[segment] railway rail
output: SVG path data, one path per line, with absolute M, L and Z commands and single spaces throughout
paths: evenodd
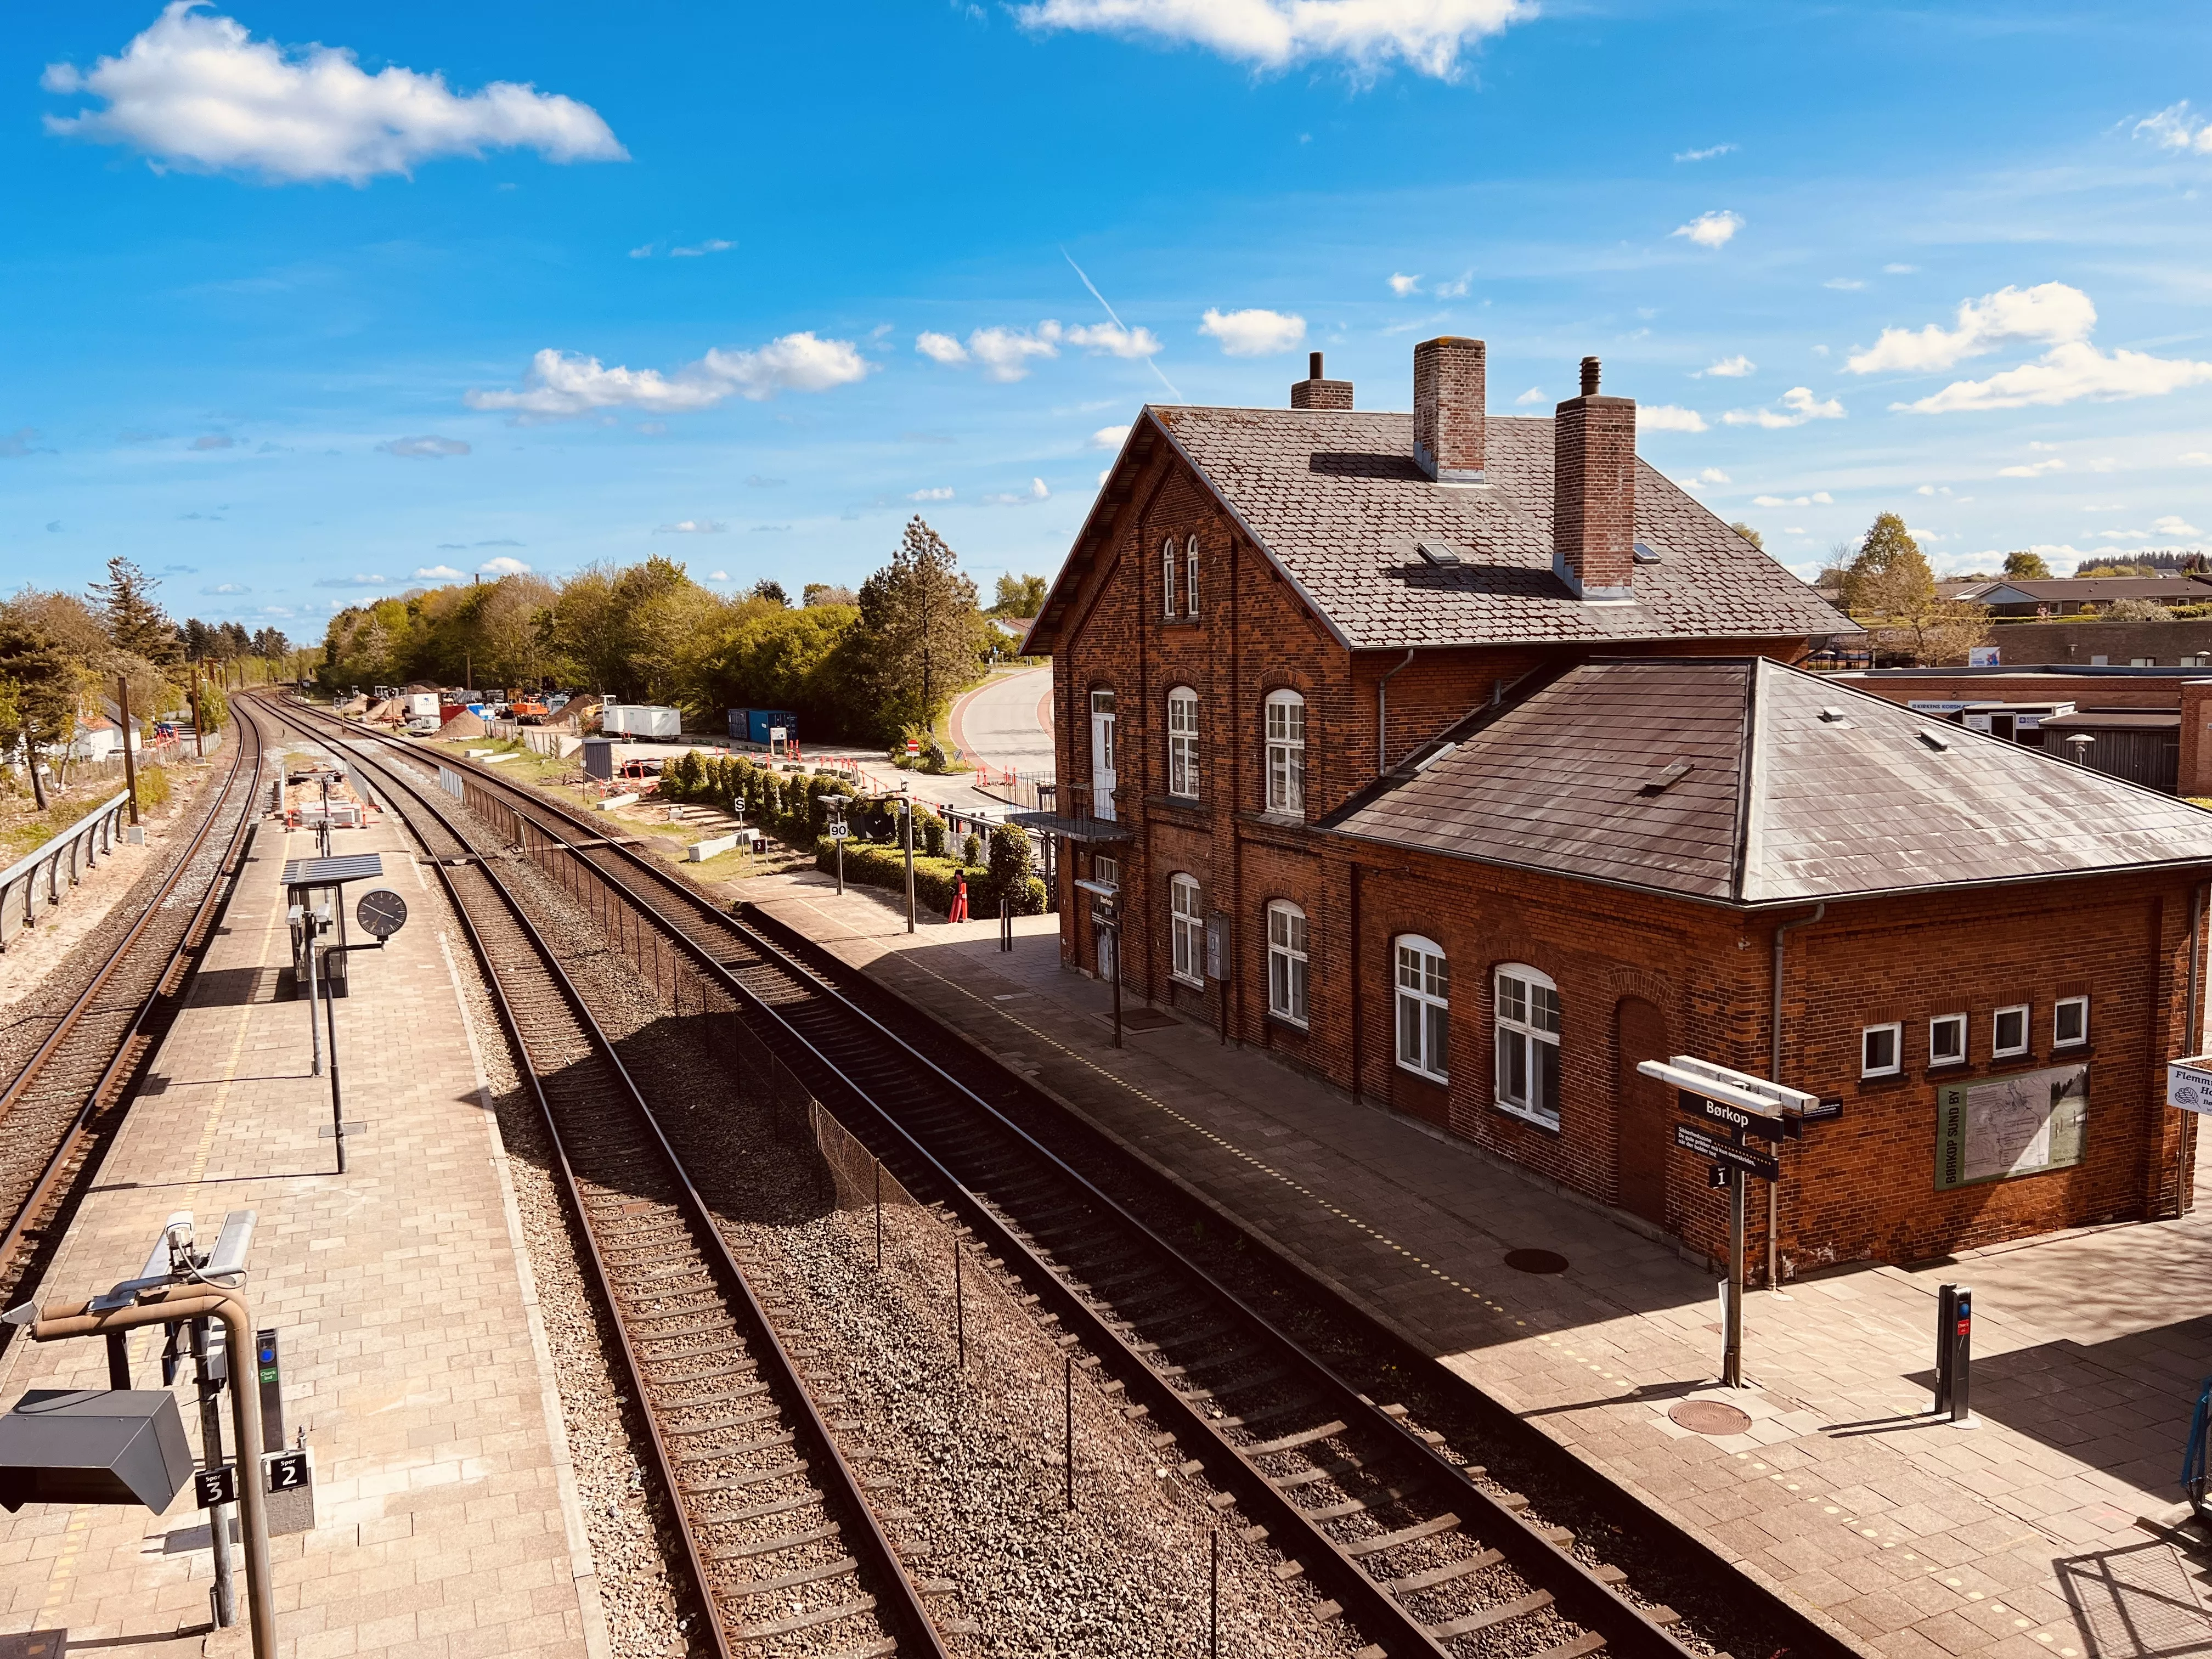
M 641 1404 L 651 1445 L 641 1449 L 672 1502 L 690 1575 L 718 1655 L 814 1653 L 847 1659 L 945 1657 L 938 1634 L 799 1369 L 639 1089 L 547 939 L 513 890 L 447 811 L 417 768 L 364 754 L 352 753 L 387 786 L 380 793 L 431 862 L 474 952 L 558 1160 L 556 1173 L 585 1243 L 597 1294 L 611 1314 L 633 1397 Z M 265 714 L 321 742 L 331 733 L 291 708 L 262 703 Z
M 128 1085 L 172 1024 L 228 892 L 255 816 L 262 757 L 259 729 L 239 721 L 229 769 L 189 842 L 78 995 L 0 1091 L 0 1212 L 7 1224 L 0 1237 L 0 1300 L 31 1275 L 56 1238 L 82 1182 L 121 1120 Z M 218 844 L 216 832 L 227 823 L 230 833 Z
M 1525 1498 L 1492 1492 L 1433 1434 L 1411 1425 L 1402 1407 L 1370 1399 L 978 1091 L 793 952 L 717 907 L 690 884 L 538 793 L 465 768 L 469 805 L 528 857 L 590 896 L 606 929 L 642 956 L 682 961 L 699 982 L 726 991 L 752 1030 L 815 1097 L 841 1112 L 909 1192 L 945 1203 L 1129 1395 L 1132 1414 L 1150 1417 L 1158 1456 L 1216 1486 L 1216 1508 L 1237 1507 L 1283 1558 L 1282 1574 L 1309 1573 L 1370 1640 L 1367 1654 L 1576 1659 L 1607 1648 L 1625 1659 L 1687 1659 L 1668 1607 L 1641 1608 L 1617 1589 L 1625 1574 L 1571 1553 L 1571 1534 L 1528 1520 Z M 416 774 L 428 757 L 397 744 Z

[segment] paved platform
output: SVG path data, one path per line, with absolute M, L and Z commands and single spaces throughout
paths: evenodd
M 306 1005 L 276 996 L 289 950 L 280 873 L 286 858 L 313 855 L 313 836 L 264 822 L 228 915 L 184 1010 L 40 1288 L 40 1300 L 72 1301 L 135 1274 L 170 1212 L 190 1209 L 210 1241 L 228 1209 L 258 1211 L 246 1294 L 258 1324 L 281 1331 L 287 1425 L 303 1428 L 316 1465 L 316 1527 L 273 1541 L 281 1651 L 288 1659 L 482 1659 L 512 1652 L 602 1658 L 609 1649 L 518 1218 L 451 963 L 465 944 L 441 930 L 428 882 L 391 825 L 340 834 L 338 852 L 376 851 L 415 915 L 384 951 L 356 953 L 337 1021 L 348 1116 L 368 1126 L 349 1146 L 349 1174 L 333 1175 L 327 1079 L 310 1075 Z M 73 1646 L 163 1654 L 246 1652 L 242 1556 L 239 1559 L 240 1627 L 208 1636 L 212 1563 L 206 1520 L 186 1488 L 160 1517 L 141 1509 L 31 1505 L 0 1521 L 0 1634 L 66 1626 Z M 0 1364 L 0 1401 L 33 1387 L 106 1387 L 103 1344 L 15 1342 Z M 133 1338 L 136 1386 L 158 1388 L 158 1329 Z M 198 1412 L 183 1377 L 178 1396 L 196 1452 Z
M 1707 1270 L 1608 1210 L 1559 1192 L 1465 1144 L 1310 1081 L 1182 1020 L 1110 1047 L 1108 987 L 1060 969 L 1054 917 L 1024 920 L 1013 954 L 999 952 L 996 920 L 903 933 L 903 918 L 871 892 L 837 896 L 810 872 L 748 883 L 744 896 L 937 1012 L 1358 1297 L 1456 1370 L 1866 1651 L 1899 1659 L 2183 1656 L 2212 1652 L 2212 1601 L 2203 1533 L 2188 1528 L 2177 1482 L 2189 1409 L 2212 1364 L 2212 1218 L 2076 1231 L 1917 1268 L 1861 1267 L 1747 1297 L 1747 1389 L 1720 1390 L 1717 1287 Z M 1975 1290 L 1974 1428 L 1929 1419 L 1936 1291 L 1947 1279 Z M 1750 1417 L 1745 1431 L 1717 1438 L 1680 1427 L 1668 1413 L 1686 1399 L 1727 1400 Z M 1555 1250 L 1571 1263 L 1556 1276 L 1516 1273 L 1502 1257 L 1522 1247 Z

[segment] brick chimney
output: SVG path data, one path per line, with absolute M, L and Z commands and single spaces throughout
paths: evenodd
M 1310 379 L 1292 384 L 1289 392 L 1292 409 L 1351 410 L 1353 407 L 1353 386 L 1351 381 L 1325 380 L 1323 373 L 1323 354 L 1318 350 L 1310 353 Z
M 1419 343 L 1414 348 L 1414 460 L 1432 478 L 1444 483 L 1475 483 L 1484 481 L 1486 459 L 1486 345 L 1481 340 L 1443 336 Z
M 1557 404 L 1554 426 L 1553 569 L 1580 599 L 1600 603 L 1632 601 L 1635 528 L 1635 405 L 1633 400 L 1599 395 L 1600 362 L 1594 356 L 1581 360 L 1581 395 Z

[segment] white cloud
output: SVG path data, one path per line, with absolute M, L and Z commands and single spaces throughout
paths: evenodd
M 205 434 L 193 439 L 189 447 L 192 450 L 201 452 L 225 450 L 236 447 L 236 441 L 228 434 Z
M 2212 362 L 2160 358 L 2119 348 L 2107 354 L 2084 341 L 2057 345 L 2039 360 L 1978 380 L 1958 380 L 1928 398 L 1890 407 L 1927 414 L 2057 404 L 2084 398 L 2109 401 L 2170 393 L 2183 387 L 2212 380 Z M 2106 470 L 2093 461 L 2091 470 Z
M 1249 308 L 1225 313 L 1210 307 L 1204 314 L 1198 331 L 1219 340 L 1224 356 L 1251 356 L 1274 355 L 1291 350 L 1304 339 L 1306 324 L 1302 316 L 1261 308 Z
M 1843 291 L 1862 291 L 1866 286 L 1864 280 L 1844 277 L 1837 277 L 1826 280 L 1822 285 L 1827 289 Z
M 471 446 L 464 441 L 430 434 L 395 439 L 377 446 L 378 452 L 402 458 L 438 459 L 471 453 Z
M 1034 477 L 1027 491 L 987 495 L 981 497 L 982 503 L 990 506 L 1024 506 L 1049 500 L 1051 492 L 1042 478 Z
M 1407 275 L 1401 273 L 1392 275 L 1388 280 L 1392 291 L 1399 297 L 1405 297 L 1419 292 L 1420 277 L 1417 275 Z
M 1885 274 L 1896 275 L 1917 274 L 1921 268 L 1913 264 L 1903 263 L 1890 263 L 1885 264 L 1882 269 Z
M 2153 520 L 2153 531 L 2161 536 L 2197 538 L 2205 533 L 2176 515 L 2165 515 Z
M 1150 331 L 1141 325 L 1131 330 L 1115 323 L 1071 326 L 1060 334 L 1070 344 L 1095 353 L 1133 360 L 1148 359 L 1164 349 L 1160 342 Z M 1057 325 L 1047 324 L 1042 328 L 1056 328 Z
M 670 253 L 671 258 L 699 258 L 730 250 L 737 246 L 734 240 L 721 239 L 708 239 L 696 246 L 672 247 Z
M 1908 526 L 1908 533 L 1917 540 L 1934 542 L 1950 538 L 1946 532 L 1942 532 L 1922 527 Z
M 354 587 L 374 587 L 386 585 L 386 578 L 381 574 L 356 574 L 349 577 L 333 576 L 319 579 L 314 585 L 319 586 L 339 588 Z
M 1781 400 L 1785 408 L 1779 411 L 1769 408 L 1729 410 L 1721 417 L 1728 425 L 1754 425 L 1769 430 L 1797 427 L 1814 420 L 1845 418 L 1845 410 L 1838 399 L 1817 400 L 1808 387 L 1798 386 L 1785 392 Z
M 1804 526 L 1784 526 L 1784 533 L 1795 536 L 1802 536 L 1808 533 Z
M 634 259 L 651 258 L 655 251 L 656 244 L 647 243 L 629 251 L 628 257 Z
M 422 580 L 459 580 L 462 574 L 460 571 L 447 565 L 441 564 L 418 568 L 413 573 L 415 578 Z
M 1769 495 L 1763 495 L 1753 498 L 1753 504 L 1761 507 L 1798 507 L 1817 504 L 1833 505 L 1832 497 L 1828 492 L 1820 491 L 1792 498 L 1784 498 Z
M 201 591 L 204 595 L 215 596 L 243 595 L 252 591 L 249 586 L 232 582 L 226 582 L 204 587 Z
M 2184 453 L 2176 458 L 2180 464 L 2192 465 L 2212 465 L 2212 452 L 2195 451 Z
M 1516 405 L 1531 405 L 1539 404 L 1544 400 L 1540 386 L 1533 386 L 1515 398 Z
M 2115 541 L 2131 540 L 2142 541 L 2149 539 L 2151 532 L 2138 530 L 2120 531 L 2109 530 L 2095 532 L 2099 538 Z
M 1910 373 L 1942 370 L 1966 358 L 1984 354 L 2015 340 L 2060 343 L 2086 340 L 2096 324 L 2096 312 L 2089 298 L 2079 289 L 2055 281 L 2024 289 L 2011 286 L 1959 305 L 1954 329 L 1930 324 L 1917 331 L 1886 328 L 1872 348 L 1850 355 L 1845 366 L 1854 374 L 1892 371 Z
M 1058 331 L 1055 325 L 1047 335 L 999 326 L 975 330 L 969 337 L 968 350 L 983 366 L 986 378 L 997 382 L 1010 383 L 1025 378 L 1029 371 L 1026 362 L 1031 357 L 1054 358 L 1059 355 L 1055 343 Z
M 1087 446 L 1093 448 L 1118 450 L 1126 441 L 1131 428 L 1127 425 L 1101 427 L 1091 434 Z
M 1708 429 L 1707 423 L 1698 412 L 1687 408 L 1662 404 L 1639 404 L 1636 411 L 1637 425 L 1642 430 L 1700 433 Z
M 1718 467 L 1707 467 L 1680 481 L 1686 486 L 1705 486 L 1731 483 L 1732 477 Z
M 1929 484 L 1923 484 L 1917 487 L 1915 493 L 1923 496 L 1932 497 L 1939 495 L 1950 496 L 1953 493 L 1949 487 Z
M 1692 378 L 1714 377 L 1725 378 L 1739 378 L 1747 376 L 1755 371 L 1756 365 L 1744 355 L 1737 354 L 1717 362 L 1703 370 L 1692 372 Z
M 718 534 L 726 532 L 728 527 L 725 522 L 710 520 L 688 520 L 656 526 L 653 534 Z
M 545 349 L 535 355 L 520 391 L 467 392 L 464 402 L 477 410 L 511 410 L 525 420 L 555 420 L 577 417 L 601 409 L 627 407 L 658 413 L 686 412 L 711 407 L 734 394 L 757 402 L 783 391 L 820 392 L 858 381 L 872 368 L 850 342 L 819 339 L 810 331 L 783 336 L 755 350 L 710 349 L 701 360 L 665 377 L 658 371 L 603 367 L 599 359 Z
M 2165 148 L 2212 155 L 2212 122 L 2197 122 L 2191 118 L 2190 103 L 2185 100 L 2138 122 L 2133 131 L 2137 137 L 2148 137 Z
M 968 353 L 956 337 L 941 332 L 926 331 L 916 336 L 915 345 L 918 351 L 939 364 L 951 366 L 967 362 Z
M 1695 149 L 1673 154 L 1673 159 L 1676 163 L 1702 161 L 1736 151 L 1740 146 L 1733 143 L 1725 143 L 1704 149 Z
M 2118 469 L 2119 464 L 2116 457 L 2096 458 L 2087 463 L 2088 470 L 2093 472 L 2100 473 L 2111 472 Z
M 1731 210 L 1707 211 L 1670 233 L 1670 236 L 1686 238 L 1699 246 L 1716 249 L 1724 246 L 1747 222 L 1741 216 Z
M 61 63 L 47 67 L 41 83 L 50 93 L 89 93 L 107 106 L 45 120 L 48 131 L 130 145 L 151 157 L 156 167 L 253 173 L 271 182 L 342 179 L 359 185 L 382 173 L 408 174 L 422 161 L 449 155 L 480 156 L 487 148 L 529 148 L 557 162 L 628 159 L 606 123 L 586 105 L 523 84 L 495 81 L 473 94 L 456 95 L 439 74 L 423 75 L 394 64 L 367 75 L 348 49 L 314 45 L 289 49 L 252 36 L 229 17 L 201 15 L 195 0 L 173 0 L 118 57 L 102 58 L 88 71 Z
M 502 556 L 486 562 L 478 568 L 480 573 L 502 576 L 514 574 L 530 574 L 532 568 L 528 564 L 510 556 Z
M 2065 470 L 2064 460 L 2056 458 L 2050 458 L 2036 462 L 2017 465 L 1999 469 L 1997 476 L 2006 477 L 2034 478 L 2055 471 Z
M 1273 70 L 1316 58 L 1340 58 L 1368 76 L 1396 62 L 1441 79 L 1455 76 L 1462 47 L 1534 14 L 1536 8 L 1524 0 L 1037 0 L 1015 8 L 1015 17 L 1028 29 L 1091 32 L 1203 47 L 1228 58 Z
M 907 499 L 918 502 L 949 501 L 955 496 L 954 488 L 939 486 L 920 489 L 908 493 Z

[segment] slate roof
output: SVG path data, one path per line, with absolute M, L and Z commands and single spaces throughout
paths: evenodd
M 2212 578 L 2178 573 L 2151 577 L 2115 577 L 1990 580 L 1963 586 L 1952 597 L 1976 603 L 1993 605 L 2044 603 L 2108 603 L 2124 599 L 2178 599 L 2192 603 L 2212 601 Z
M 2040 752 L 1925 717 L 1874 696 L 1764 659 L 1600 659 L 1568 670 L 1517 703 L 1470 717 L 1417 775 L 1407 766 L 1335 815 L 1322 827 L 1361 839 L 1747 907 L 2212 860 L 2212 813 Z
M 1486 483 L 1479 486 L 1438 486 L 1415 466 L 1411 413 L 1148 405 L 1146 411 L 1352 648 L 1534 641 L 1602 643 L 1659 638 L 1747 638 L 1857 633 L 1856 626 L 1645 462 L 1638 459 L 1637 533 L 1662 556 L 1634 569 L 1634 604 L 1607 605 L 1577 601 L 1552 570 L 1552 419 L 1491 416 L 1486 424 Z M 1415 550 L 1423 538 L 1449 544 L 1464 562 L 1456 569 L 1434 567 Z

